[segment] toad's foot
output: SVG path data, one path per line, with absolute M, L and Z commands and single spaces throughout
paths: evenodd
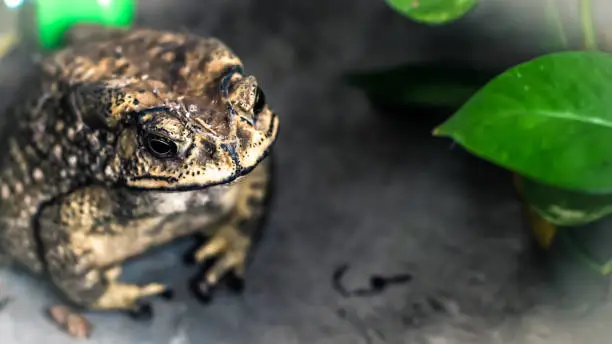
M 214 259 L 212 266 L 205 271 L 202 277 L 196 278 L 193 284 L 194 291 L 201 300 L 206 302 L 210 301 L 214 288 L 218 285 L 219 281 L 229 273 L 232 273 L 241 288 L 244 275 L 246 258 L 250 247 L 251 239 L 235 226 L 229 224 L 224 226 L 205 244 L 195 252 L 194 256 L 195 262 L 202 263 L 209 259 Z
M 141 299 L 150 296 L 162 294 L 166 292 L 166 287 L 160 284 L 153 283 L 142 286 L 129 284 L 111 283 L 100 297 L 92 304 L 90 308 L 96 310 L 126 310 L 131 315 L 136 318 L 143 319 L 148 319 L 152 317 L 152 308 L 148 302 L 142 302 Z
M 117 282 L 117 278 L 121 275 L 121 267 L 115 267 L 107 270 L 104 274 L 105 279 L 108 283 L 102 294 L 98 296 L 96 300 L 90 304 L 90 308 L 94 310 L 124 310 L 129 312 L 133 317 L 141 319 L 148 319 L 152 317 L 152 309 L 149 303 L 140 301 L 142 299 L 151 296 L 161 295 L 167 297 L 171 296 L 171 291 L 164 285 L 157 283 L 152 283 L 144 285 L 125 284 Z
M 134 318 L 143 320 L 147 320 L 151 318 L 153 314 L 151 304 L 143 301 L 144 298 L 157 295 L 164 296 L 169 296 L 170 290 L 162 284 L 154 283 L 143 285 L 127 284 L 118 282 L 117 280 L 121 273 L 121 268 L 117 266 L 106 270 L 96 269 L 92 269 L 82 274 L 76 274 L 72 275 L 64 274 L 59 278 L 53 275 L 55 284 L 61 289 L 70 301 L 87 310 L 96 310 L 105 311 L 109 310 L 118 311 L 125 311 Z
M 260 233 L 263 225 L 269 204 L 270 186 L 270 167 L 269 162 L 264 162 L 254 170 L 238 185 L 239 193 L 233 210 L 226 219 L 216 230 L 211 239 L 198 249 L 193 256 L 194 260 L 201 264 L 214 257 L 213 265 L 205 271 L 202 277 L 196 279 L 193 285 L 195 293 L 204 301 L 210 301 L 213 290 L 224 277 L 233 277 L 233 289 L 242 290 L 245 271 L 249 252 Z

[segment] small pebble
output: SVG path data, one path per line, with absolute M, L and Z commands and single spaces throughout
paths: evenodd
M 72 313 L 69 314 L 67 319 L 66 328 L 69 334 L 76 338 L 83 339 L 90 338 L 92 330 L 92 326 L 90 322 L 81 315 Z
M 53 321 L 74 338 L 83 339 L 89 338 L 91 336 L 92 328 L 92 324 L 85 318 L 82 315 L 72 312 L 67 306 L 57 305 L 49 308 L 49 314 Z

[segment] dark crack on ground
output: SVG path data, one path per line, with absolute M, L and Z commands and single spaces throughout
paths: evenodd
M 332 278 L 332 286 L 338 293 L 344 297 L 366 297 L 378 295 L 384 292 L 389 286 L 409 283 L 412 279 L 412 274 L 401 274 L 389 276 L 373 275 L 370 278 L 369 288 L 358 288 L 351 291 L 346 288 L 342 282 L 343 277 L 349 269 L 349 264 L 344 264 L 335 269 Z

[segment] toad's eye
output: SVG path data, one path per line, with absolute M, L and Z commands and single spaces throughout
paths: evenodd
M 178 149 L 177 145 L 171 140 L 159 135 L 153 134 L 146 134 L 145 140 L 148 150 L 154 155 L 159 158 L 165 158 L 172 157 L 177 155 Z
M 265 94 L 264 93 L 260 87 L 257 87 L 254 104 L 253 107 L 253 112 L 256 116 L 257 115 L 262 111 L 266 104 Z

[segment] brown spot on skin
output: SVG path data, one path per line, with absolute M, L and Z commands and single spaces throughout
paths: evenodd
M 0 196 L 5 200 L 9 198 L 11 194 L 10 191 L 9 187 L 6 184 L 2 184 L 0 188 Z
M 62 146 L 58 144 L 56 144 L 53 148 L 53 154 L 57 160 L 61 160 L 62 154 Z
M 72 155 L 68 157 L 68 162 L 69 166 L 74 167 L 76 166 L 77 162 L 77 157 L 74 155 Z
M 132 131 L 125 130 L 119 138 L 119 151 L 120 155 L 124 160 L 133 156 L 136 150 L 136 133 Z
M 41 181 L 44 177 L 42 170 L 39 168 L 35 168 L 33 171 L 32 176 L 35 181 Z
M 23 191 L 23 184 L 20 182 L 18 182 L 14 184 L 14 190 L 16 194 L 21 194 Z
M 75 135 L 75 130 L 72 128 L 68 128 L 68 130 L 66 132 L 66 136 L 69 140 L 73 140 Z

